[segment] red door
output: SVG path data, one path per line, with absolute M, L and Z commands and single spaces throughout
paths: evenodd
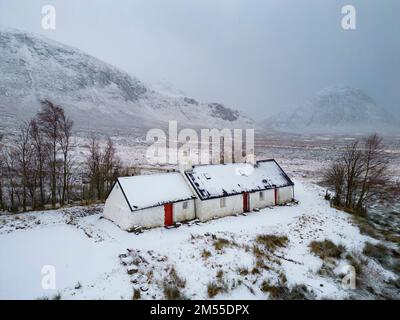
M 169 204 L 164 204 L 164 208 L 165 218 L 164 220 L 165 226 L 169 226 L 173 224 L 173 204 L 171 203 L 167 203 Z
M 249 195 L 247 192 L 243 194 L 243 211 L 245 212 L 249 212 L 250 210 Z
M 275 205 L 278 205 L 278 191 L 276 187 L 274 189 L 274 193 Z

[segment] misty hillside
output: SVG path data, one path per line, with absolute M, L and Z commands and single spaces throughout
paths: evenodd
M 252 121 L 239 113 L 218 103 L 203 103 L 189 97 L 165 94 L 165 92 L 157 92 L 134 77 L 79 50 L 48 39 L 41 36 L 12 29 L 0 29 L 0 127 L 4 130 L 14 129 L 20 121 L 30 118 L 39 108 L 39 101 L 44 98 L 50 99 L 63 106 L 74 121 L 76 130 L 94 130 L 108 132 L 116 130 L 131 132 L 165 125 L 170 120 L 177 120 L 179 125 L 190 127 L 245 127 L 251 125 Z
M 287 132 L 310 132 L 333 133 L 365 133 L 374 132 L 389 133 L 399 131 L 399 125 L 389 113 L 382 108 L 378 107 L 371 97 L 360 90 L 346 86 L 332 86 L 324 89 L 306 103 L 298 107 L 293 111 L 283 112 L 269 118 L 261 123 L 264 129 L 271 128 L 278 131 Z

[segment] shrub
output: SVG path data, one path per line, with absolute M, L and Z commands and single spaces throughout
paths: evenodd
M 61 293 L 58 293 L 52 297 L 52 300 L 61 300 Z
M 215 249 L 216 250 L 220 251 L 221 250 L 225 247 L 229 246 L 232 243 L 227 239 L 222 238 L 219 238 L 215 239 L 213 244 Z
M 298 284 L 294 286 L 290 289 L 287 287 L 282 285 L 278 285 L 272 286 L 268 282 L 264 281 L 261 287 L 261 291 L 268 293 L 270 298 L 280 300 L 299 300 L 314 299 L 316 294 L 311 290 L 310 292 L 304 284 Z
M 164 282 L 163 289 L 164 287 L 164 293 L 165 299 L 170 300 L 182 300 L 183 298 L 183 297 L 178 287 L 174 284 L 168 283 L 169 282 Z
M 372 258 L 373 258 L 379 262 L 382 263 L 386 262 L 386 260 L 390 253 L 390 250 L 385 246 L 379 243 L 375 245 L 368 242 L 367 242 L 363 250 L 363 254 L 364 254 Z
M 287 245 L 288 239 L 286 236 L 268 235 L 258 235 L 256 238 L 256 242 L 262 245 L 266 248 L 272 252 L 276 250 L 276 248 L 280 247 L 284 247 Z
M 133 300 L 137 300 L 141 299 L 141 293 L 139 289 L 134 289 L 133 297 L 132 298 Z
M 210 282 L 209 284 L 208 282 L 207 289 L 208 297 L 211 298 L 215 297 L 218 294 L 223 292 L 227 292 L 228 289 L 227 288 L 226 284 L 217 282 Z
M 340 258 L 341 254 L 345 251 L 345 247 L 342 245 L 337 245 L 335 244 L 331 241 L 327 239 L 323 240 L 325 241 L 312 241 L 309 245 L 311 252 L 318 256 L 322 259 L 329 258 Z
M 175 268 L 173 267 L 172 266 L 169 273 L 170 279 L 176 286 L 180 288 L 184 288 L 186 285 L 186 280 L 180 277 L 177 273 Z
M 367 235 L 373 238 L 378 239 L 379 237 L 375 228 L 368 220 L 362 217 L 356 216 L 355 217 L 354 215 L 353 220 L 357 225 L 359 229 L 361 234 Z
M 261 289 L 261 291 L 265 293 L 269 293 L 269 297 L 273 299 L 276 299 L 280 297 L 283 293 L 283 291 L 287 289 L 286 287 L 282 286 L 276 286 L 270 285 L 267 281 L 263 281 L 263 282 L 260 289 Z
M 205 249 L 203 249 L 202 253 L 202 257 L 203 259 L 207 259 L 212 255 L 211 252 Z
M 245 268 L 240 268 L 237 270 L 238 272 L 241 276 L 245 276 L 249 274 L 249 270 Z
M 310 292 L 304 284 L 298 284 L 294 286 L 293 286 L 289 292 L 287 296 L 283 297 L 283 299 L 296 300 L 302 300 L 315 299 L 315 294 L 311 289 Z

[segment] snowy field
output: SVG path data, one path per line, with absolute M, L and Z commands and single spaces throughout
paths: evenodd
M 147 230 L 140 234 L 128 233 L 121 230 L 111 222 L 101 217 L 101 206 L 94 208 L 73 208 L 61 210 L 21 214 L 12 216 L 0 216 L 0 299 L 52 299 L 56 297 L 63 299 L 132 299 L 134 291 L 140 292 L 140 299 L 165 299 L 165 282 L 172 279 L 178 280 L 181 297 L 192 299 L 208 299 L 210 283 L 218 284 L 221 289 L 212 298 L 227 299 L 268 299 L 271 293 L 261 289 L 264 282 L 273 285 L 284 282 L 286 287 L 290 288 L 297 284 L 304 284 L 316 299 L 328 298 L 337 299 L 352 298 L 374 298 L 359 290 L 344 289 L 341 284 L 343 269 L 349 262 L 345 258 L 346 254 L 361 256 L 366 241 L 373 243 L 378 241 L 361 234 L 349 215 L 331 208 L 323 198 L 324 190 L 308 182 L 295 180 L 295 197 L 300 201 L 298 205 L 269 208 L 247 214 L 219 219 L 204 223 L 194 222 L 170 229 L 162 228 Z M 309 250 L 310 241 L 328 239 L 345 247 L 345 253 L 333 262 L 333 275 L 328 276 L 320 272 L 323 261 Z M 378 286 L 396 278 L 395 274 L 385 269 L 373 259 L 364 257 L 364 271 Z M 254 248 L 256 235 L 273 235 L 288 236 L 287 244 L 265 254 L 257 254 Z M 47 265 L 55 266 L 56 275 L 56 289 L 44 290 L 41 284 L 43 277 L 42 268 Z

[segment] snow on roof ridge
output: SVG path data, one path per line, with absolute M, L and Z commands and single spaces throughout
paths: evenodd
M 193 199 L 194 195 L 184 178 L 179 172 L 170 172 L 166 173 L 162 173 L 142 175 L 122 177 L 119 177 L 117 180 L 128 203 L 132 211 L 163 205 L 164 204 Z
M 293 183 L 277 162 L 273 159 L 258 160 L 254 166 L 249 163 L 234 163 L 214 165 L 202 165 L 192 167 L 192 170 L 185 171 L 186 177 L 198 195 L 202 200 L 216 198 L 223 196 L 239 194 L 246 192 L 254 192 L 279 187 L 291 186 Z

